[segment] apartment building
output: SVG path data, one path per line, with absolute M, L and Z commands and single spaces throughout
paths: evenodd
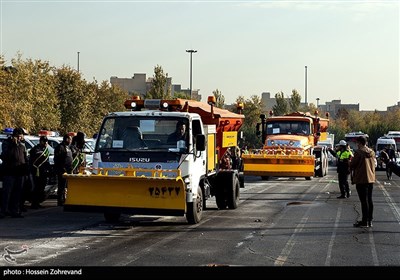
M 128 92 L 129 95 L 138 95 L 142 96 L 150 90 L 152 86 L 153 77 L 146 78 L 146 74 L 142 73 L 136 73 L 130 78 L 121 78 L 114 76 L 110 77 L 110 82 L 112 85 L 116 85 Z M 183 92 L 188 94 L 190 93 L 190 89 L 182 89 L 181 84 L 172 84 L 172 78 L 167 76 L 166 91 L 170 88 L 172 97 L 177 92 Z M 199 95 L 199 89 L 192 89 L 192 97 L 197 100 L 201 99 L 201 95 Z

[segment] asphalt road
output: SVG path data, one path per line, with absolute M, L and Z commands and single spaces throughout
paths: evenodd
M 91 267 L 220 267 L 394 267 L 400 266 L 400 177 L 394 176 L 392 181 L 388 181 L 383 171 L 379 171 L 373 193 L 374 207 L 374 219 L 373 228 L 354 228 L 353 223 L 360 218 L 361 212 L 355 186 L 351 186 L 352 196 L 347 199 L 337 199 L 339 192 L 335 170 L 331 168 L 327 176 L 307 181 L 303 178 L 290 179 L 280 178 L 264 181 L 257 177 L 245 177 L 245 188 L 241 190 L 239 207 L 234 210 L 218 210 L 213 199 L 209 200 L 203 219 L 199 224 L 189 225 L 183 217 L 124 216 L 119 224 L 109 224 L 104 221 L 103 214 L 63 212 L 62 207 L 57 207 L 54 199 L 46 200 L 44 209 L 28 210 L 23 219 L 7 218 L 0 220 L 0 268 L 43 267 L 49 268 L 60 267 L 80 268 Z

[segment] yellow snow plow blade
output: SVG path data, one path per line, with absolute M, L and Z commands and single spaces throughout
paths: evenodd
M 141 213 L 148 212 L 161 212 L 164 210 L 174 213 L 184 214 L 186 209 L 186 201 L 185 186 L 179 170 L 170 170 L 166 171 L 154 170 L 146 170 L 127 168 L 104 168 L 93 170 L 95 174 L 86 175 L 82 174 L 63 174 L 67 181 L 67 192 L 64 210 L 69 211 L 78 211 L 83 208 L 85 211 L 100 212 L 107 208 L 117 208 L 125 212 L 124 209 L 138 210 L 133 212 Z M 177 173 L 173 176 L 169 176 L 165 173 Z M 111 173 L 115 175 L 108 175 Z
M 314 176 L 315 160 L 314 155 L 276 155 L 254 154 L 243 154 L 242 157 L 243 161 L 244 173 L 245 175 L 258 176 L 265 176 L 288 177 L 309 177 Z

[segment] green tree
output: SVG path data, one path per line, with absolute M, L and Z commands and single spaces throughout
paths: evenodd
M 290 109 L 291 112 L 295 112 L 299 111 L 301 102 L 301 95 L 296 91 L 298 90 L 294 89 L 292 91 L 292 95 L 290 97 L 289 101 L 288 101 Z
M 12 65 L 9 72 L 7 84 L 8 90 L 7 92 L 8 96 L 8 102 L 11 102 L 11 106 L 8 111 L 10 118 L 10 125 L 14 127 L 18 126 L 30 131 L 30 128 L 34 126 L 34 121 L 32 117 L 34 97 L 33 92 L 35 82 L 33 77 L 31 60 L 27 63 L 23 62 L 21 54 L 17 54 L 16 58 L 11 60 Z
M 262 113 L 261 108 L 263 108 L 263 104 L 260 96 L 252 95 L 250 98 L 245 100 L 243 96 L 239 96 L 236 100 L 236 103 L 241 102 L 244 104 L 243 113 L 245 117 L 243 126 L 242 126 L 241 130 L 243 133 L 244 141 L 244 145 L 246 145 L 250 148 L 260 148 L 262 145 L 261 138 L 256 136 L 256 126 L 259 121 L 260 123 L 260 116 Z
M 285 97 L 283 92 L 282 91 L 275 94 L 276 103 L 277 104 L 273 106 L 273 113 L 278 116 L 286 114 L 289 112 L 289 106 L 288 102 Z
M 175 92 L 174 94 L 174 98 L 178 98 L 191 100 L 190 99 L 190 93 L 187 93 L 182 91 L 180 92 Z
M 154 75 L 152 81 L 152 86 L 150 90 L 146 93 L 145 98 L 154 99 L 167 99 L 171 98 L 171 90 L 170 86 L 167 85 L 168 75 L 169 74 L 164 74 L 164 72 L 161 66 L 157 65 L 154 69 Z
M 91 100 L 92 96 L 86 92 L 87 87 L 85 81 L 81 79 L 80 73 L 68 66 L 63 65 L 60 69 L 58 69 L 55 76 L 56 80 L 56 91 L 59 99 L 60 117 L 60 125 L 57 130 L 63 134 L 69 132 L 84 131 L 86 134 L 89 127 L 91 115 L 87 114 L 90 110 Z
M 347 109 L 343 108 L 339 108 L 338 112 L 336 114 L 335 119 L 348 119 L 349 113 Z
M 4 129 L 6 127 L 14 127 L 14 114 L 16 113 L 13 104 L 12 86 L 14 83 L 13 75 L 16 69 L 10 66 L 5 66 L 5 61 L 3 56 L 0 56 L 0 98 L 0 121 L 1 129 Z
M 30 68 L 29 74 L 30 73 L 32 81 L 32 94 L 33 98 L 32 103 L 33 106 L 31 114 L 33 121 L 33 125 L 28 129 L 32 133 L 37 134 L 39 129 L 45 129 L 58 126 L 59 124 L 60 116 L 59 103 L 56 92 L 54 73 L 56 67 L 50 66 L 49 62 L 37 60 L 36 61 L 28 60 L 25 65 Z
M 87 130 L 88 135 L 92 135 L 98 131 L 100 127 L 102 120 L 105 116 L 111 112 L 125 111 L 124 102 L 129 97 L 128 93 L 120 88 L 121 87 L 111 85 L 108 81 L 103 81 L 98 87 L 97 82 L 93 82 L 87 85 L 86 92 L 90 93 L 92 102 L 91 103 L 90 113 L 91 117 Z
M 337 144 L 340 140 L 344 139 L 345 134 L 348 132 L 349 132 L 349 128 L 347 124 L 347 120 L 341 119 L 330 119 L 330 122 L 328 130 L 331 133 L 335 135 L 335 144 Z
M 225 98 L 222 94 L 218 89 L 217 89 L 212 92 L 215 98 L 216 102 L 215 106 L 219 108 L 224 108 L 225 104 Z

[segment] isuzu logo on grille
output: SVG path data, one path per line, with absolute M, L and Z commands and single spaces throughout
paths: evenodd
M 129 158 L 129 162 L 138 162 L 143 163 L 150 162 L 150 158 Z

